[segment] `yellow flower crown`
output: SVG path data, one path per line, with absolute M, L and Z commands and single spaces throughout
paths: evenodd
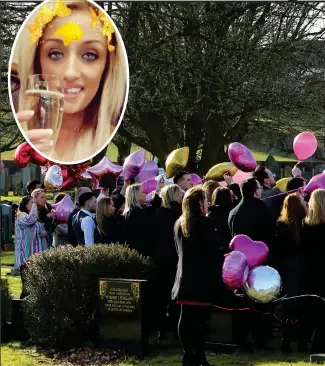
M 55 6 L 53 10 L 46 5 L 42 6 L 42 7 L 33 24 L 27 25 L 31 35 L 31 44 L 36 43 L 42 37 L 45 26 L 52 21 L 55 16 L 64 17 L 71 14 L 71 10 L 66 5 L 63 0 L 56 0 Z M 103 23 L 101 30 L 102 34 L 107 37 L 107 44 L 109 52 L 113 52 L 115 50 L 115 46 L 110 44 L 112 40 L 112 35 L 115 31 L 113 26 L 105 14 L 98 9 L 94 9 L 90 6 L 89 9 L 91 16 L 91 25 L 94 30 L 97 25 L 101 25 Z M 84 33 L 80 27 L 76 22 L 69 22 L 58 29 L 52 36 L 62 36 L 65 47 L 75 40 L 80 40 Z

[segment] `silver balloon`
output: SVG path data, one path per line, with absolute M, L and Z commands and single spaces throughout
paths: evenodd
M 257 302 L 263 303 L 267 303 L 271 301 L 280 293 L 282 284 L 280 275 L 274 268 L 267 266 L 258 266 L 250 271 L 246 282 L 243 287 L 244 291 L 248 297 Z
M 57 165 L 52 165 L 48 170 L 45 175 L 44 182 L 45 187 L 47 191 L 59 191 L 61 188 L 63 183 L 63 179 L 61 171 L 61 168 Z

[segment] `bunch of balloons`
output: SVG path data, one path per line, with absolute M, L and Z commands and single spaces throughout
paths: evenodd
M 241 288 L 249 298 L 257 302 L 266 303 L 272 301 L 281 292 L 281 278 L 279 274 L 274 268 L 263 265 L 267 260 L 269 252 L 268 248 L 265 243 L 251 240 L 247 235 L 237 235 L 231 240 L 230 247 L 233 251 L 228 254 L 224 261 L 222 272 L 223 281 L 229 288 L 233 290 Z

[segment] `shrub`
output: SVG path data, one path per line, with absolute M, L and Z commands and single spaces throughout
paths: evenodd
M 90 247 L 79 247 L 75 248 L 68 246 L 55 248 L 39 253 L 32 257 L 26 269 L 26 288 L 29 294 L 26 299 L 24 307 L 25 315 L 25 323 L 33 342 L 49 346 L 60 347 L 67 347 L 80 345 L 94 337 L 99 296 L 98 281 L 100 277 L 147 279 L 152 276 L 153 266 L 149 258 L 145 258 L 137 252 L 119 244 L 111 245 L 97 245 Z
M 8 279 L 4 278 L 1 278 L 1 323 L 4 324 L 8 321 L 10 320 L 11 314 L 11 303 L 12 301 L 9 289 L 9 286 Z

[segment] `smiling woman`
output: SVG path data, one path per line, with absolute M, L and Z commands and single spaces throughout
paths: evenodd
M 27 141 L 46 158 L 59 163 L 76 163 L 86 161 L 103 149 L 114 135 L 123 116 L 127 100 L 129 75 L 127 58 L 123 42 L 119 33 L 108 16 L 89 0 L 57 0 L 45 2 L 35 10 L 23 25 L 16 39 L 12 52 L 12 65 L 16 65 L 20 87 L 17 90 L 17 84 L 10 80 L 12 105 L 17 117 L 17 122 Z

